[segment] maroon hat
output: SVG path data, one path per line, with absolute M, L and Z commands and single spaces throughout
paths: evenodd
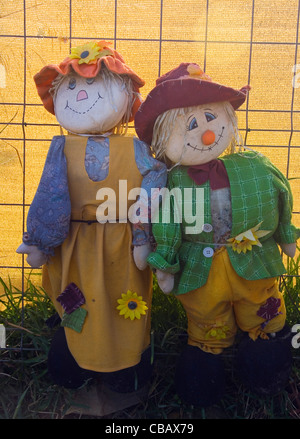
M 195 63 L 183 63 L 157 79 L 155 88 L 150 92 L 145 100 L 141 105 L 135 116 L 135 127 L 138 137 L 146 143 L 151 145 L 154 125 L 156 120 L 159 115 L 171 109 L 202 105 L 201 104 L 225 101 L 229 101 L 235 110 L 243 104 L 250 89 L 248 85 L 238 90 L 212 82 L 211 78 Z

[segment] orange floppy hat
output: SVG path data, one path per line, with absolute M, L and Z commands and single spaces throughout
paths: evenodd
M 35 75 L 34 78 L 38 93 L 42 101 L 44 106 L 50 113 L 55 114 L 53 100 L 52 96 L 49 92 L 55 79 L 59 74 L 66 75 L 73 71 L 86 78 L 91 78 L 96 76 L 101 69 L 103 64 L 113 73 L 120 75 L 128 75 L 131 79 L 133 83 L 134 92 L 139 93 L 139 88 L 145 84 L 145 81 L 136 74 L 125 62 L 122 56 L 116 50 L 109 47 L 110 43 L 103 41 L 97 42 L 90 42 L 83 45 L 71 49 L 71 54 L 58 65 L 49 65 L 42 68 L 40 72 Z M 137 96 L 132 106 L 132 112 L 130 120 L 132 121 L 141 103 L 139 97 Z
M 148 95 L 145 100 L 141 105 L 135 117 L 135 129 L 139 138 L 146 143 L 151 144 L 155 122 L 159 115 L 171 109 L 196 106 L 216 102 L 229 101 L 235 110 L 243 104 L 251 87 L 247 85 L 239 90 L 213 82 L 211 78 L 195 63 L 181 63 L 180 65 L 160 77 L 156 81 L 156 85 Z

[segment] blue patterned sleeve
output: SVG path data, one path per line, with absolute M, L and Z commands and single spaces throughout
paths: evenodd
M 160 189 L 166 186 L 167 180 L 167 169 L 165 164 L 155 159 L 152 154 L 149 146 L 135 137 L 134 139 L 135 155 L 137 166 L 143 177 L 143 179 L 141 187 L 147 195 L 145 198 L 145 209 L 147 209 L 147 221 L 137 222 L 139 223 L 132 224 L 133 238 L 133 245 L 142 245 L 150 241 L 151 241 L 151 201 L 154 188 Z
M 68 187 L 67 172 L 67 165 L 64 153 L 65 136 L 55 136 L 52 140 L 48 153 L 39 185 L 37 191 L 30 207 L 27 219 L 27 231 L 23 237 L 23 242 L 28 245 L 35 245 L 47 255 L 53 255 L 53 249 L 61 244 L 68 235 L 71 212 L 71 206 Z

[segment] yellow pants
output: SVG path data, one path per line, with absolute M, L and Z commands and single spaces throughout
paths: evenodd
M 196 346 L 205 351 L 217 354 L 221 353 L 223 349 L 233 345 L 238 326 L 242 331 L 248 332 L 250 337 L 254 340 L 258 337 L 268 338 L 267 333 L 277 332 L 284 326 L 286 315 L 284 300 L 278 288 L 277 278 L 271 278 L 248 281 L 237 275 L 232 266 L 226 248 L 222 248 L 214 253 L 212 265 L 207 282 L 204 286 L 188 293 L 177 296 L 186 310 L 188 321 L 188 344 Z

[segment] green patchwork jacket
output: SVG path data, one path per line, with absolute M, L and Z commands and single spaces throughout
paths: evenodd
M 245 152 L 225 156 L 221 158 L 226 168 L 230 183 L 232 218 L 231 237 L 234 237 L 262 223 L 260 229 L 269 231 L 267 235 L 259 239 L 261 247 L 254 245 L 251 250 L 239 254 L 228 245 L 227 249 L 232 265 L 239 276 L 249 280 L 254 280 L 271 277 L 276 277 L 286 272 L 277 243 L 294 243 L 300 235 L 300 231 L 291 223 L 293 200 L 289 182 L 279 170 L 265 157 L 254 152 Z M 168 185 L 169 192 L 174 188 L 190 188 L 193 194 L 192 203 L 196 213 L 196 188 L 204 188 L 204 224 L 208 225 L 205 230 L 195 234 L 186 233 L 186 227 L 192 225 L 185 221 L 184 207 L 182 199 L 182 222 L 179 222 L 174 214 L 174 198 L 170 196 L 170 221 L 153 222 L 152 226 L 153 234 L 157 244 L 156 250 L 149 255 L 148 262 L 152 268 L 158 269 L 175 274 L 175 281 L 174 294 L 182 294 L 204 285 L 207 279 L 211 265 L 214 246 L 211 214 L 210 201 L 210 189 L 209 182 L 199 186 L 188 176 L 188 167 L 181 166 L 173 169 L 169 174 Z M 160 215 L 166 210 L 165 204 L 161 210 Z

